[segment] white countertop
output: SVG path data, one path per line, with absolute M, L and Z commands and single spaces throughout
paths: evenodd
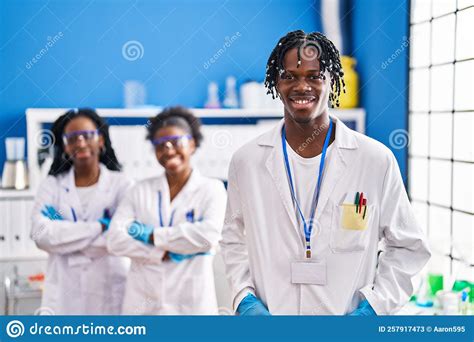
M 21 190 L 0 189 L 0 199 L 4 199 L 25 198 L 34 198 L 35 195 L 31 189 Z

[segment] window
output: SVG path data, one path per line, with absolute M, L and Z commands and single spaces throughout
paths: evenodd
M 410 65 L 409 126 L 410 134 L 409 157 L 409 193 L 415 210 L 429 238 L 433 256 L 428 267 L 430 272 L 450 274 L 457 279 L 474 281 L 474 153 L 474 34 L 474 0 L 413 0 L 411 8 L 410 32 L 411 36 Z

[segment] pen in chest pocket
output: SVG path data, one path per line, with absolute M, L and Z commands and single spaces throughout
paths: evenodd
M 367 204 L 366 206 L 367 201 L 368 200 L 364 198 L 363 201 L 362 205 L 364 206 L 363 219 L 365 219 L 367 208 Z
M 196 219 L 196 216 L 195 209 L 191 209 L 185 213 L 185 217 L 187 222 L 189 222 L 193 223 L 197 221 L 198 222 L 202 221 L 203 217 Z M 160 190 L 158 193 L 158 212 L 160 224 L 161 227 L 164 227 L 162 209 L 162 195 Z M 171 213 L 170 220 L 168 226 L 170 227 L 173 225 L 176 209 L 174 209 Z
M 361 212 L 364 220 L 366 215 L 367 209 L 367 198 L 364 198 L 363 192 L 357 192 L 355 197 L 355 201 L 354 201 L 356 213 L 357 213 L 361 214 Z M 364 209 L 362 214 L 362 208 L 363 207 L 364 207 L 363 210 Z
M 186 213 L 186 220 L 189 222 L 194 222 L 194 209 L 191 209 L 190 211 Z

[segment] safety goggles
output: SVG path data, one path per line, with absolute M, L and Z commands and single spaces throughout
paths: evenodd
M 63 134 L 63 141 L 64 145 L 73 145 L 77 143 L 81 137 L 84 141 L 88 143 L 96 141 L 98 141 L 99 134 L 99 130 L 78 130 L 80 131 L 75 131 L 68 133 Z
M 176 150 L 182 149 L 187 147 L 189 144 L 189 142 L 192 137 L 191 135 L 175 135 L 171 136 L 166 136 L 156 139 L 152 140 L 152 143 L 155 148 L 157 152 L 163 152 L 167 149 L 171 149 L 172 148 Z

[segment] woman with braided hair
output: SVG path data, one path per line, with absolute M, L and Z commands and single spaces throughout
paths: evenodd
M 379 142 L 351 130 L 333 115 L 329 107 L 338 106 L 340 93 L 344 90 L 343 72 L 338 52 L 333 43 L 319 32 L 307 33 L 299 30 L 289 33 L 280 39 L 268 59 L 265 82 L 269 94 L 281 100 L 284 106 L 284 117 L 276 127 L 243 146 L 233 156 L 229 170 L 227 211 L 221 244 L 222 252 L 231 289 L 234 309 L 241 315 L 289 314 L 294 315 L 361 315 L 392 314 L 408 301 L 413 291 L 411 279 L 423 268 L 430 256 L 425 237 L 416 220 L 405 190 L 396 160 L 391 151 Z
M 119 172 L 120 166 L 111 143 L 108 125 L 93 109 L 81 108 L 67 111 L 53 123 L 52 130 L 54 137 L 54 159 L 49 174 L 38 190 L 32 214 L 32 226 L 31 237 L 38 247 L 49 254 L 42 300 L 42 311 L 60 315 L 107 315 L 120 314 L 125 290 L 125 284 L 129 263 L 127 259 L 114 256 L 107 251 L 106 238 L 111 219 L 120 201 L 132 183 L 126 176 Z

